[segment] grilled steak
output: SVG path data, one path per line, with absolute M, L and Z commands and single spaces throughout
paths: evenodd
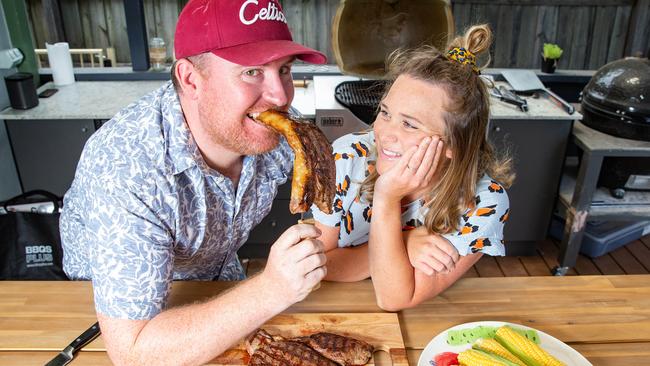
M 373 354 L 373 346 L 363 341 L 348 337 L 326 332 L 319 332 L 306 337 L 302 337 L 291 339 L 304 343 L 324 356 L 344 366 L 353 365 L 364 365 L 369 362 Z
M 309 336 L 287 339 L 277 336 L 273 336 L 261 329 L 247 339 L 246 344 L 247 351 L 251 354 L 249 365 L 256 366 L 290 366 L 294 365 L 317 366 L 339 366 L 364 365 L 369 362 L 372 357 L 373 351 L 372 345 L 356 339 L 331 333 L 322 332 L 313 334 Z
M 261 348 L 261 347 L 274 341 L 274 337 L 264 330 L 259 328 L 254 334 L 247 339 L 245 343 L 247 352 L 251 355 L 253 355 L 257 349 Z
M 269 343 L 263 345 L 251 356 L 249 366 L 292 366 L 296 365 L 313 366 L 338 366 L 336 363 L 323 356 L 319 353 L 302 343 L 288 340 L 282 340 Z
M 272 110 L 268 110 L 252 116 L 258 121 L 283 135 L 294 152 L 294 159 L 290 206 L 290 212 L 295 214 L 307 211 L 313 203 L 323 212 L 331 214 L 336 185 L 335 177 L 336 173 L 332 147 L 320 129 L 312 123 L 291 118 L 288 114 Z

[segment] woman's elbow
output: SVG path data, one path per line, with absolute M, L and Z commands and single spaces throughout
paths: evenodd
M 377 304 L 382 310 L 391 312 L 395 312 L 415 307 L 427 299 L 432 298 L 438 295 L 442 291 L 436 291 L 435 293 L 431 293 L 428 297 L 421 297 L 415 298 L 415 297 L 403 299 L 396 298 L 392 296 L 382 296 L 377 294 L 376 298 Z
M 396 299 L 383 299 L 377 296 L 377 304 L 382 310 L 390 312 L 395 312 L 410 308 L 415 306 L 418 304 L 413 302 L 405 301 L 400 301 Z
M 395 312 L 413 307 L 419 304 L 411 301 L 402 301 L 398 299 L 393 299 L 387 298 L 385 299 L 379 296 L 377 296 L 376 300 L 378 305 L 382 310 L 390 312 Z
M 378 295 L 377 298 L 377 305 L 381 310 L 393 312 L 401 310 L 405 308 L 401 306 L 395 301 L 386 301 L 382 300 Z
M 407 308 L 409 307 L 401 306 L 401 304 L 400 304 L 388 302 L 384 302 L 378 299 L 377 301 L 377 305 L 383 310 L 389 312 L 396 312 Z

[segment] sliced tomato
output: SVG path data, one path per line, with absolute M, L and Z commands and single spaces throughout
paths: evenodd
M 435 355 L 434 360 L 436 366 L 448 366 L 459 365 L 458 359 L 457 358 L 458 354 L 457 353 L 449 352 L 444 352 L 439 354 Z

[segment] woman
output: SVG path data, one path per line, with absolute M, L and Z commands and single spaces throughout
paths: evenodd
M 334 203 L 334 213 L 328 216 L 314 207 L 312 211 L 326 249 L 328 271 L 327 280 L 352 281 L 372 277 L 379 306 L 386 310 L 397 310 L 413 306 L 442 292 L 464 274 L 483 254 L 504 255 L 503 226 L 507 219 L 509 203 L 505 188 L 511 184 L 510 159 L 497 159 L 486 136 L 489 112 L 489 96 L 475 61 L 477 55 L 490 47 L 492 35 L 488 25 L 472 26 L 464 36 L 454 39 L 444 54 L 431 47 L 395 52 L 389 59 L 388 77 L 389 83 L 372 130 L 343 136 L 333 143 L 337 172 L 337 192 Z

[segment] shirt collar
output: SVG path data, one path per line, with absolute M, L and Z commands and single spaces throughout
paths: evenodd
M 183 114 L 178 95 L 175 90 L 170 80 L 163 88 L 160 111 L 162 120 L 161 123 L 165 137 L 165 142 L 167 145 L 165 158 L 169 169 L 168 173 L 175 175 L 180 173 L 193 166 L 203 161 L 203 159 L 186 122 Z

